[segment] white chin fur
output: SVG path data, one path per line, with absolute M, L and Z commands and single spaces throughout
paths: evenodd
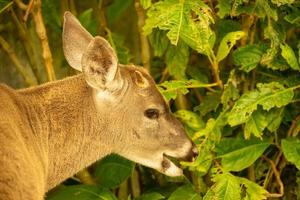
M 161 172 L 168 176 L 174 177 L 177 176 L 182 176 L 183 174 L 183 173 L 182 169 L 181 169 L 174 164 L 175 163 L 170 162 L 170 167 L 169 167 L 163 172 Z

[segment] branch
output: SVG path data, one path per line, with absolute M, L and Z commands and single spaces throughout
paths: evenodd
M 28 58 L 31 65 L 31 69 L 32 69 L 34 75 L 38 82 L 41 82 L 41 78 L 39 75 L 38 70 L 37 63 L 33 56 L 34 54 L 34 52 L 32 44 L 29 40 L 30 36 L 29 36 L 24 24 L 21 23 L 17 17 L 13 9 L 11 9 L 11 14 L 13 21 L 15 24 L 17 28 L 18 34 L 21 40 L 26 52 Z
M 281 180 L 279 171 L 278 171 L 274 162 L 270 159 L 265 156 L 263 156 L 261 157 L 270 163 L 270 164 L 276 179 L 276 181 L 279 186 L 279 193 L 268 193 L 267 197 L 282 197 L 284 194 L 284 186 Z
M 19 8 L 22 10 L 26 10 L 27 9 L 27 5 L 22 2 L 22 0 L 14 0 L 14 2 L 17 6 Z
M 8 55 L 8 56 L 16 67 L 16 68 L 22 76 L 27 84 L 30 86 L 38 85 L 36 79 L 32 76 L 28 72 L 22 65 L 15 52 L 11 46 L 0 36 L 0 47 L 1 45 L 3 49 Z
M 145 13 L 140 3 L 140 0 L 135 0 L 135 7 L 138 18 L 138 26 L 140 38 L 141 51 L 141 55 L 143 66 L 150 72 L 151 67 L 150 64 L 150 49 L 148 39 L 143 33 L 143 27 L 145 23 Z
M 34 3 L 32 13 L 35 24 L 36 31 L 38 36 L 41 43 L 42 49 L 42 57 L 43 57 L 49 81 L 53 81 L 56 79 L 52 63 L 52 55 L 49 46 L 48 40 L 44 23 L 41 10 L 41 0 L 34 0 Z

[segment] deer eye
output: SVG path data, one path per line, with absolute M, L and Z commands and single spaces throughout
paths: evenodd
M 147 109 L 144 114 L 145 114 L 146 117 L 150 119 L 157 119 L 159 116 L 159 110 L 157 109 Z

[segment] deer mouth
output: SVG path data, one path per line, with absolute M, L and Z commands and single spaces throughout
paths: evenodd
M 175 159 L 175 158 L 165 154 L 163 154 L 163 157 L 161 163 L 161 169 L 158 171 L 160 171 L 164 174 L 168 176 L 173 176 L 171 177 L 178 176 L 184 175 L 183 174 L 183 170 L 180 168 L 175 164 L 171 161 L 171 159 Z

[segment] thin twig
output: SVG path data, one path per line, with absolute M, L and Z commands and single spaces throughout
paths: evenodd
M 23 19 L 25 22 L 27 21 L 29 13 L 30 13 L 33 7 L 34 0 L 30 0 L 30 1 L 27 8 L 24 16 Z
M 37 63 L 35 59 L 34 58 L 34 52 L 32 44 L 33 43 L 28 40 L 30 40 L 30 36 L 27 31 L 24 24 L 20 22 L 13 9 L 10 9 L 10 11 L 13 21 L 15 24 L 17 28 L 18 34 L 22 42 L 23 47 L 24 45 L 25 51 L 29 60 L 32 71 L 35 76 L 35 77 L 40 84 L 41 81 L 41 77 L 39 76 Z
M 14 2 L 18 7 L 19 8 L 22 10 L 26 10 L 27 9 L 27 5 L 22 2 L 22 0 L 14 0 Z
M 22 76 L 27 84 L 30 86 L 38 85 L 37 84 L 37 82 L 35 78 L 30 74 L 28 72 L 22 65 L 15 52 L 8 42 L 6 42 L 0 35 L 0 47 L 1 45 L 3 49 L 8 55 L 8 56 L 16 67 L 16 68 Z
M 140 37 L 141 51 L 141 55 L 143 66 L 150 72 L 151 67 L 150 64 L 150 48 L 147 36 L 146 37 L 143 33 L 143 27 L 145 23 L 145 13 L 140 3 L 140 0 L 135 0 L 135 7 L 138 18 L 138 28 Z
M 272 198 L 278 197 L 282 197 L 284 194 L 284 186 L 281 180 L 279 171 L 278 171 L 274 162 L 270 159 L 265 156 L 263 156 L 261 157 L 270 163 L 270 164 L 276 179 L 277 183 L 279 187 L 279 193 L 268 193 L 267 196 L 270 197 L 274 197 Z
M 36 31 L 38 36 L 41 43 L 42 49 L 42 57 L 43 57 L 49 81 L 53 81 L 56 79 L 52 63 L 52 56 L 49 45 L 45 27 L 42 15 L 41 8 L 41 0 L 34 0 L 34 3 L 32 13 L 35 24 Z

